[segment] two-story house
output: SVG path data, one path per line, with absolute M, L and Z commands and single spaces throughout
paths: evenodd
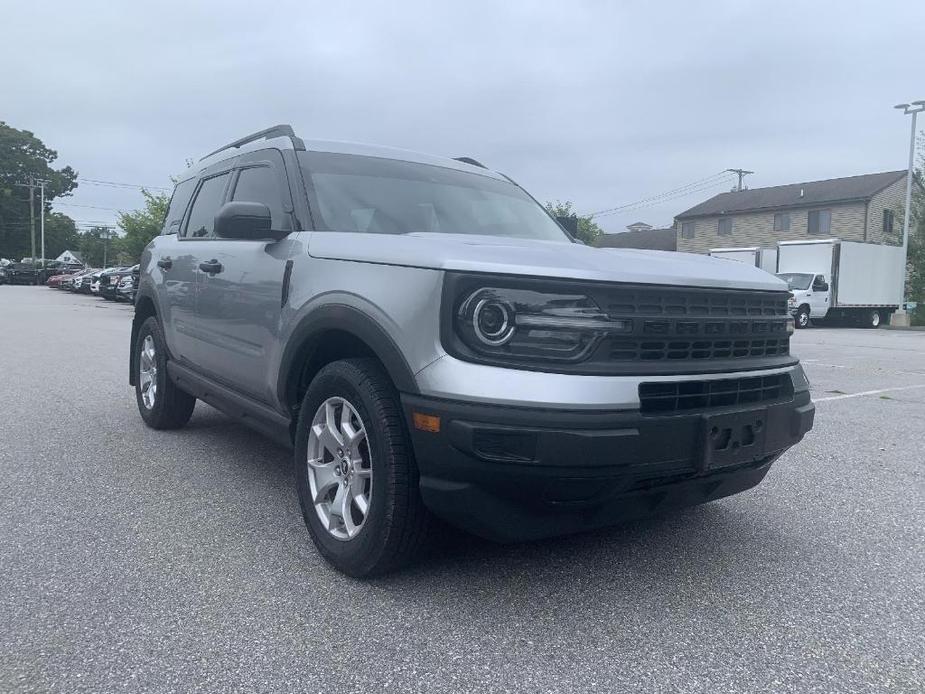
M 676 216 L 677 251 L 705 253 L 714 247 L 774 247 L 778 241 L 835 237 L 845 240 L 884 244 L 901 244 L 902 232 L 898 211 L 902 209 L 907 172 L 904 170 L 722 193 Z

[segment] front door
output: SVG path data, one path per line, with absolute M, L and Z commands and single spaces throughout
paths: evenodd
M 208 252 L 201 258 L 198 283 L 197 326 L 201 339 L 201 362 L 205 374 L 263 402 L 272 402 L 276 383 L 269 384 L 268 376 L 273 353 L 278 344 L 283 282 L 293 243 L 287 239 L 277 242 L 214 238 L 207 243 Z M 273 230 L 292 230 L 291 198 L 282 159 L 277 150 L 263 150 L 241 157 L 231 185 L 229 200 L 265 203 L 270 210 Z
M 168 323 L 168 340 L 175 358 L 192 365 L 200 365 L 199 345 L 200 335 L 196 314 L 199 265 L 211 242 L 214 217 L 223 201 L 231 176 L 229 170 L 202 179 L 194 193 L 193 200 L 186 219 L 174 241 L 163 249 L 159 261 L 163 270 L 164 293 L 169 312 Z
M 820 318 L 825 316 L 830 306 L 830 289 L 826 278 L 822 275 L 816 275 L 811 286 L 811 293 L 809 301 L 811 316 Z

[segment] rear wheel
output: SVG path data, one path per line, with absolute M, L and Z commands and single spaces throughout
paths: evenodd
M 867 328 L 874 329 L 879 328 L 882 322 L 882 316 L 878 310 L 872 310 L 864 313 L 862 316 L 862 325 Z
M 190 420 L 197 399 L 180 389 L 167 378 L 167 357 L 166 344 L 157 318 L 152 316 L 145 320 L 141 327 L 134 347 L 136 360 L 135 384 L 137 405 L 142 418 L 149 427 L 156 429 L 175 429 L 183 426 Z
M 295 468 L 297 489 L 305 523 L 320 554 L 338 570 L 355 577 L 369 577 L 397 569 L 413 559 L 424 543 L 431 520 L 422 502 L 418 488 L 418 473 L 409 439 L 402 416 L 397 392 L 379 363 L 372 359 L 351 359 L 331 363 L 320 370 L 310 385 L 301 405 L 295 445 Z
M 805 306 L 801 306 L 798 310 L 795 317 L 795 327 L 799 329 L 807 328 L 809 326 L 810 316 L 809 309 Z

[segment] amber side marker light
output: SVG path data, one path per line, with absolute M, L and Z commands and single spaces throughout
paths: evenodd
M 427 432 L 435 433 L 439 433 L 441 426 L 441 422 L 440 417 L 416 412 L 414 412 L 412 418 L 415 429 Z

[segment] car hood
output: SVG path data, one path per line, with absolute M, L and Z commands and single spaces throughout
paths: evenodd
M 429 233 L 416 233 L 400 235 L 366 234 L 351 232 L 316 232 L 311 235 L 308 253 L 317 258 L 429 268 L 441 270 L 537 276 L 614 282 L 722 288 L 734 288 L 783 291 L 788 287 L 782 280 L 756 267 L 739 262 L 688 253 L 631 249 L 603 249 L 577 244 L 502 237 Z

